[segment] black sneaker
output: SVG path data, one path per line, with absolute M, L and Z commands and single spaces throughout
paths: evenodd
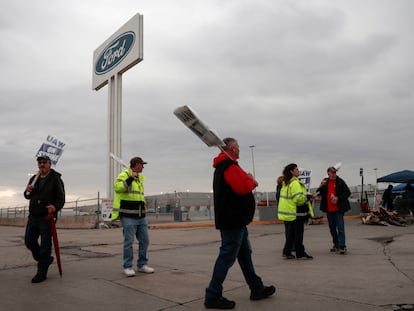
M 313 259 L 313 258 L 312 256 L 307 254 L 308 253 L 304 253 L 303 255 L 295 257 L 299 260 L 306 260 Z
M 339 250 L 339 248 L 334 245 L 330 250 L 330 252 L 338 252 Z
M 41 274 L 37 274 L 32 278 L 31 282 L 34 283 L 38 283 L 42 282 L 47 279 L 46 275 Z
M 276 290 L 274 286 L 272 285 L 270 286 L 266 286 L 262 291 L 258 292 L 251 292 L 250 296 L 250 300 L 260 300 L 268 297 L 274 294 Z
M 347 250 L 346 248 L 341 248 L 339 251 L 340 254 L 342 255 L 346 254 Z
M 225 298 L 226 297 L 222 297 L 216 300 L 208 301 L 206 301 L 204 303 L 205 307 L 209 309 L 232 309 L 234 308 L 236 303 Z
M 286 259 L 295 259 L 295 256 L 292 254 L 283 254 L 283 257 Z

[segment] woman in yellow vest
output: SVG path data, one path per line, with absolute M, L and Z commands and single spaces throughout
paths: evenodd
M 284 168 L 283 173 L 283 180 L 278 207 L 278 219 L 284 221 L 285 229 L 285 236 L 286 240 L 283 250 L 283 256 L 287 259 L 294 259 L 295 257 L 292 253 L 293 247 L 295 247 L 296 259 L 313 259 L 313 257 L 307 254 L 303 245 L 304 223 L 310 216 L 313 217 L 313 208 L 305 186 L 298 178 L 299 174 L 299 170 L 297 164 L 291 163 Z

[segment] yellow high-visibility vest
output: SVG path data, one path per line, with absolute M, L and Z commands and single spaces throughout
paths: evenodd
M 309 214 L 312 218 L 314 215 L 313 208 L 311 202 L 307 201 L 306 193 L 307 194 L 305 185 L 296 177 L 292 177 L 292 178 L 287 186 L 284 182 L 280 192 L 280 197 L 278 205 L 278 216 L 279 220 L 288 221 L 294 221 L 297 217 L 302 216 L 306 216 Z M 297 212 L 297 206 L 302 206 L 306 204 L 308 207 L 308 212 Z
M 145 202 L 144 190 L 143 183 L 146 179 L 145 175 L 139 174 L 128 187 L 126 180 L 132 176 L 132 170 L 129 168 L 119 174 L 117 178 L 114 182 L 114 197 L 113 208 L 111 216 L 112 220 L 119 219 L 120 214 L 127 215 L 136 216 L 140 217 L 145 212 L 144 208 Z

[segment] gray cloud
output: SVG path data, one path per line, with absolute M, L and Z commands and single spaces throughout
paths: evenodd
M 271 191 L 284 165 L 294 161 L 301 167 L 313 170 L 313 184 L 318 184 L 328 166 L 340 161 L 344 164 L 340 172 L 351 186 L 360 183 L 359 167 L 365 167 L 366 183 L 375 183 L 374 167 L 380 176 L 402 169 L 411 169 L 413 148 L 409 138 L 414 129 L 412 124 L 414 72 L 411 60 L 414 48 L 411 31 L 413 2 L 404 0 L 346 1 L 337 0 L 303 1 L 189 1 L 182 0 L 174 2 L 155 0 L 150 2 L 128 1 L 115 8 L 111 1 L 75 1 L 69 8 L 58 2 L 10 3 L 2 10 L 0 21 L 1 48 L 0 55 L 1 77 L 0 154 L 1 158 L 0 207 L 24 203 L 21 194 L 30 174 L 36 169 L 34 155 L 48 134 L 53 135 L 68 143 L 56 169 L 63 173 L 69 199 L 95 196 L 99 190 L 104 197 L 106 192 L 107 86 L 97 92 L 91 90 L 93 51 L 137 12 L 144 14 L 144 61 L 123 75 L 123 157 L 126 161 L 137 153 L 149 162 L 144 171 L 148 178 L 145 192 L 152 193 L 179 191 L 211 191 L 212 159 L 219 150 L 208 148 L 171 114 L 176 107 L 186 104 L 192 106 L 209 126 L 216 130 L 221 137 L 232 136 L 238 138 L 242 149 L 240 163 L 248 172 L 253 169 L 250 145 L 254 145 L 255 172 L 260 184 L 258 191 Z

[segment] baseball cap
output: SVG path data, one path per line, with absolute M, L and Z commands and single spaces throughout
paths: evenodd
M 136 165 L 137 164 L 147 164 L 147 162 L 146 162 L 140 157 L 133 157 L 130 161 L 130 166 L 132 167 Z
M 46 160 L 50 162 L 51 161 L 49 157 L 45 155 L 40 155 L 42 156 L 38 156 L 37 159 L 38 162 L 42 160 Z

